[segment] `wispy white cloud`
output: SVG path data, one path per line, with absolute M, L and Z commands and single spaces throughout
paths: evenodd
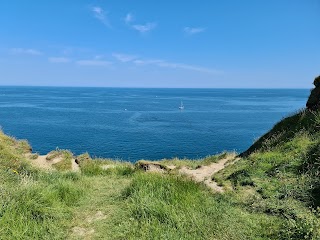
M 114 53 L 111 55 L 119 61 L 124 62 L 130 62 L 138 58 L 137 57 L 137 56 L 125 54 L 118 53 Z
M 125 23 L 133 29 L 143 34 L 144 33 L 146 33 L 156 28 L 157 24 L 154 22 L 148 22 L 144 24 L 134 24 L 135 19 L 133 14 L 131 13 L 127 13 L 124 19 Z
M 104 58 L 104 56 L 102 55 L 95 55 L 94 58 L 96 60 L 100 60 Z
M 56 63 L 66 63 L 71 62 L 71 59 L 63 57 L 52 57 L 48 58 L 49 62 Z
M 142 66 L 143 65 L 157 65 L 165 61 L 161 60 L 151 59 L 147 60 L 138 59 L 133 61 L 134 64 Z
M 77 63 L 76 64 L 83 66 L 108 66 L 112 65 L 112 62 L 108 61 L 100 60 L 79 60 L 75 62 Z
M 186 34 L 191 35 L 197 34 L 205 31 L 207 29 L 200 27 L 185 27 L 183 30 Z
M 156 23 L 152 22 L 151 23 L 147 23 L 143 25 L 138 24 L 134 25 L 132 25 L 132 28 L 136 30 L 141 33 L 145 33 L 150 31 L 154 29 L 156 27 Z
M 129 62 L 134 64 L 137 66 L 143 66 L 150 65 L 158 67 L 168 68 L 177 69 L 182 69 L 186 70 L 199 72 L 203 73 L 219 75 L 219 74 L 223 74 L 223 71 L 217 69 L 204 67 L 200 66 L 181 63 L 176 63 L 164 60 L 158 59 L 145 59 L 137 57 L 137 56 L 125 54 L 113 53 L 112 56 L 116 58 L 118 60 L 122 62 Z
M 222 74 L 222 71 L 215 69 L 207 68 L 199 66 L 185 64 L 179 63 L 171 63 L 165 62 L 158 65 L 161 67 L 167 67 L 171 68 L 182 69 L 194 71 L 211 74 Z
M 97 6 L 91 9 L 93 13 L 95 18 L 96 18 L 106 26 L 110 28 L 111 28 L 111 25 L 107 16 L 107 14 L 101 7 Z
M 10 52 L 13 54 L 21 54 L 36 55 L 42 55 L 44 54 L 40 51 L 33 49 L 16 48 L 11 48 L 13 49 L 10 49 Z
M 128 13 L 124 19 L 125 23 L 128 24 L 129 24 L 134 21 L 134 16 L 130 13 Z
M 175 63 L 162 60 L 143 60 L 137 59 L 139 60 L 134 60 L 133 63 L 139 66 L 146 65 L 152 65 L 160 67 L 170 68 L 177 69 L 181 69 L 199 72 L 210 74 L 222 74 L 223 72 L 219 70 L 215 69 L 198 66 L 185 64 L 181 63 Z

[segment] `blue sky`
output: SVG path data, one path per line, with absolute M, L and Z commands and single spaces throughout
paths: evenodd
M 137 87 L 148 87 L 273 88 L 311 88 L 314 77 L 320 74 L 320 0 L 270 0 L 266 1 L 250 0 L 241 1 L 237 0 L 190 0 L 186 1 L 174 0 L 157 1 L 153 0 L 125 0 L 93 1 L 85 0 L 69 1 L 57 0 L 53 1 L 35 0 L 26 1 L 16 0 L 2 0 L 0 6 L 0 85 L 72 86 Z

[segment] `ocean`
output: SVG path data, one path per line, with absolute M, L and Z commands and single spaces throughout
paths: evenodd
M 154 160 L 174 157 L 195 159 L 225 151 L 244 151 L 258 138 L 280 120 L 304 107 L 310 91 L 306 89 L 155 89 L 133 88 L 81 88 L 49 87 L 0 87 L 0 124 L 4 132 L 19 139 L 27 139 L 33 147 L 33 151 L 41 154 L 45 154 L 54 149 L 68 149 L 77 155 L 86 152 L 95 157 L 112 158 L 130 161 L 142 159 Z M 182 100 L 184 106 L 184 110 L 178 110 Z

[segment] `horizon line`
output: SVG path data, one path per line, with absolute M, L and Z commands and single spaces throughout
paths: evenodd
M 293 89 L 291 90 L 298 89 L 307 89 L 309 90 L 313 88 L 301 87 L 251 87 L 150 87 L 136 86 L 138 87 L 130 86 L 125 87 L 123 86 L 62 86 L 56 85 L 58 86 L 52 85 L 4 85 L 0 85 L 0 89 L 2 87 L 24 87 L 29 88 L 27 87 L 33 88 L 31 87 L 48 88 L 103 88 L 124 89 L 272 89 L 276 90 L 287 89 Z

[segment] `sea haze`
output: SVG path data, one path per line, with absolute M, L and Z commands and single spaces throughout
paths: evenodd
M 247 148 L 259 137 L 285 116 L 296 111 L 304 106 L 309 93 L 307 89 L 138 89 L 110 88 L 69 88 L 47 87 L 0 87 L 0 124 L 5 133 L 20 139 L 27 139 L 33 147 L 34 152 L 44 154 L 57 148 L 70 150 L 76 154 L 87 152 L 94 156 L 108 158 L 119 158 L 124 160 L 135 161 L 141 159 L 148 159 L 152 160 L 176 157 L 198 158 L 217 153 L 225 150 L 241 152 Z M 184 111 L 179 110 L 181 100 L 185 107 Z

